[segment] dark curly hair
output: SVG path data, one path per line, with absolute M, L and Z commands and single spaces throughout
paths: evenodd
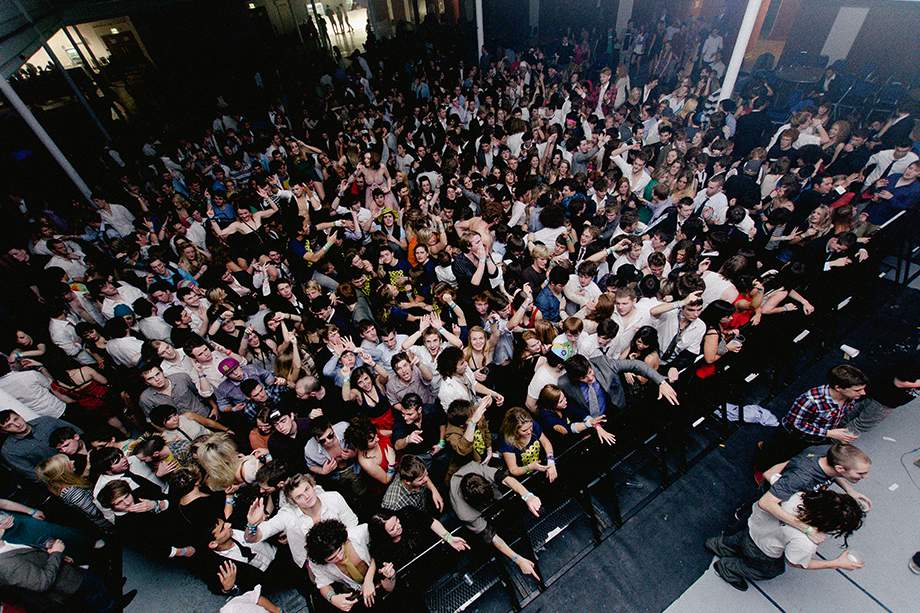
M 319 565 L 327 564 L 327 559 L 338 549 L 344 545 L 348 538 L 346 526 L 340 521 L 333 519 L 327 519 L 316 523 L 307 535 L 307 541 L 306 548 L 309 559 Z
M 798 517 L 805 523 L 824 533 L 837 537 L 843 537 L 845 547 L 848 537 L 861 527 L 865 513 L 857 501 L 848 495 L 829 490 L 820 490 L 813 492 L 805 492 L 802 496 L 802 502 L 797 511 Z

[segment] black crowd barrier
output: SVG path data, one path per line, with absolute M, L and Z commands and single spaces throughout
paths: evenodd
M 544 502 L 540 517 L 532 517 L 518 495 L 507 490 L 484 514 L 499 535 L 519 554 L 535 562 L 540 581 L 523 575 L 514 563 L 484 544 L 460 555 L 439 540 L 399 569 L 397 587 L 433 613 L 462 611 L 486 594 L 507 604 L 507 610 L 520 610 L 643 508 L 710 451 L 720 445 L 744 422 L 744 402 L 755 397 L 765 405 L 790 382 L 796 372 L 833 346 L 860 321 L 863 310 L 876 309 L 913 280 L 910 264 L 920 250 L 917 238 L 917 211 L 902 212 L 872 238 L 873 257 L 848 277 L 845 284 L 805 290 L 822 292 L 820 309 L 807 317 L 801 310 L 765 316 L 759 326 L 746 326 L 744 351 L 722 357 L 717 374 L 706 380 L 706 390 L 700 391 L 695 364 L 683 371 L 677 384 L 682 404 L 675 408 L 658 401 L 645 402 L 611 426 L 618 439 L 614 447 L 603 446 L 591 432 L 555 456 L 559 477 L 552 485 L 540 473 L 519 479 Z M 727 406 L 731 401 L 738 405 L 738 421 L 728 421 Z M 477 541 L 460 525 L 451 532 L 473 544 Z M 656 413 L 665 419 L 636 421 L 635 414 Z M 881 282 L 892 272 L 894 283 Z

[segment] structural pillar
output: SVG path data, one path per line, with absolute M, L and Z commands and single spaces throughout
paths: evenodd
M 762 0 L 748 0 L 747 6 L 738 32 L 730 60 L 720 89 L 720 101 L 730 98 L 736 83 L 744 58 L 761 6 Z
M 26 104 L 21 99 L 5 77 L 0 76 L 0 89 L 11 105 L 17 111 L 39 140 L 47 149 L 51 155 L 85 198 L 89 204 L 93 204 L 91 198 L 91 190 L 83 180 L 60 149 L 43 128 Z
M 476 53 L 477 61 L 481 55 L 484 44 L 484 37 L 483 14 L 482 0 L 475 0 L 477 36 L 477 49 Z
M 631 19 L 633 8 L 634 0 L 619 0 L 617 8 L 616 27 L 617 38 L 622 37 L 627 28 L 629 20 Z
M 540 5 L 540 0 L 529 0 L 528 12 L 529 22 L 528 20 L 529 28 L 529 34 L 536 39 L 539 31 Z

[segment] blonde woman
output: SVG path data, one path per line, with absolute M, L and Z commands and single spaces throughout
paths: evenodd
M 685 197 L 694 198 L 698 191 L 697 181 L 692 171 L 684 171 L 673 180 L 671 198 L 672 202 L 676 202 Z
M 468 342 L 463 351 L 463 357 L 472 370 L 477 381 L 481 383 L 485 381 L 488 373 L 487 367 L 491 364 L 495 348 L 499 340 L 499 336 L 495 331 L 489 336 L 481 326 L 474 326 L 469 329 Z
M 264 450 L 256 450 L 250 455 L 244 455 L 238 452 L 237 446 L 231 437 L 225 433 L 216 433 L 195 444 L 192 453 L 205 474 L 205 484 L 213 491 L 219 491 L 223 490 L 231 493 L 243 484 L 251 484 L 255 482 L 256 474 L 261 465 L 260 458 L 268 452 Z
M 550 482 L 556 481 L 557 475 L 552 444 L 530 414 L 522 407 L 513 407 L 506 413 L 502 423 L 498 451 L 501 455 L 510 474 L 516 477 L 525 476 L 533 472 L 544 472 Z
M 838 120 L 833 123 L 828 132 L 828 141 L 822 144 L 822 157 L 826 167 L 832 165 L 843 150 L 850 136 L 851 129 L 850 122 L 843 120 Z
M 83 475 L 78 475 L 74 470 L 74 461 L 64 454 L 57 454 L 41 462 L 35 469 L 36 476 L 47 488 L 51 494 L 61 499 L 63 503 L 79 512 L 84 518 L 103 531 L 109 531 L 113 528 L 112 524 L 105 519 L 94 501 L 89 481 Z

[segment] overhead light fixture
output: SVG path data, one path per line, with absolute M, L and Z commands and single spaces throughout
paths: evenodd
M 251 11 L 252 10 L 256 9 L 256 4 L 252 2 L 250 2 L 248 3 L 248 7 Z
M 114 34 L 118 34 L 119 32 L 118 28 L 114 27 L 113 27 L 111 28 L 110 29 L 110 33 L 114 35 Z

